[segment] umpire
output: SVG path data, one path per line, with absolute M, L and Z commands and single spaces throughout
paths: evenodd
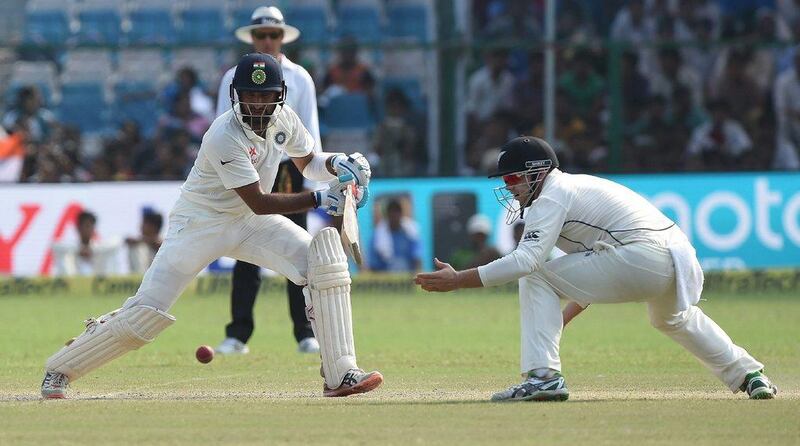
M 256 8 L 252 15 L 250 24 L 236 29 L 235 34 L 240 41 L 252 45 L 255 51 L 273 55 L 281 64 L 287 88 L 286 102 L 296 113 L 315 140 L 315 151 L 321 151 L 315 86 L 312 78 L 304 68 L 288 59 L 281 51 L 282 44 L 296 41 L 301 32 L 296 28 L 286 24 L 280 10 L 273 6 Z M 249 353 L 248 341 L 254 330 L 253 310 L 261 282 L 260 268 L 256 265 L 237 260 L 233 270 L 231 300 L 232 321 L 226 327 L 226 339 L 217 347 L 216 352 L 225 355 Z M 294 327 L 294 335 L 298 345 L 298 351 L 304 353 L 319 353 L 319 347 L 305 313 L 305 305 L 301 287 L 287 280 L 287 288 L 290 312 Z M 272 192 L 300 192 L 304 187 L 304 178 L 288 157 L 281 162 Z M 216 113 L 217 117 L 230 109 L 229 90 L 236 66 L 226 72 L 220 83 Z M 285 216 L 306 230 L 308 216 L 304 213 Z

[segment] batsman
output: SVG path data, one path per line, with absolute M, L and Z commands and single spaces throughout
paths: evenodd
M 498 200 L 509 212 L 509 223 L 522 216 L 526 227 L 517 248 L 505 257 L 472 269 L 457 272 L 448 264 L 435 260 L 437 271 L 417 275 L 415 280 L 424 290 L 440 292 L 497 285 L 516 280 L 519 284 L 521 335 L 521 371 L 525 380 L 493 395 L 493 401 L 564 401 L 570 395 L 562 372 L 559 345 L 564 324 L 590 304 L 642 301 L 647 303 L 651 325 L 687 349 L 733 392 L 744 391 L 753 399 L 772 399 L 778 390 L 763 373 L 763 365 L 742 348 L 733 343 L 729 336 L 697 306 L 702 292 L 703 274 L 694 249 L 682 231 L 652 204 L 629 189 L 611 181 L 588 175 L 573 175 L 560 171 L 557 155 L 546 141 L 532 137 L 517 137 L 501 147 L 496 171 L 490 177 L 501 178 L 505 184 L 494 189 Z M 547 261 L 548 255 L 555 245 L 568 255 Z M 559 298 L 570 301 L 562 313 Z
M 48 359 L 41 389 L 43 398 L 65 398 L 67 386 L 97 368 L 150 342 L 176 320 L 168 312 L 190 281 L 214 259 L 227 256 L 274 270 L 304 288 L 307 315 L 321 347 L 324 396 L 335 397 L 371 391 L 382 384 L 384 377 L 377 371 L 367 373 L 357 366 L 352 327 L 348 263 L 337 230 L 326 227 L 314 237 L 282 215 L 321 208 L 331 215 L 342 215 L 345 189 L 354 182 L 357 186 L 354 198 L 359 206 L 364 206 L 371 172 L 364 156 L 314 152 L 314 140 L 293 110 L 285 103 L 287 91 L 280 65 L 273 56 L 254 52 L 240 58 L 230 86 L 231 109 L 217 118 L 205 134 L 195 163 L 170 214 L 167 236 L 135 295 L 127 299 L 121 308 L 86 322 L 85 331 Z M 328 189 L 301 193 L 264 193 L 272 189 L 280 162 L 285 152 L 306 178 L 330 184 Z

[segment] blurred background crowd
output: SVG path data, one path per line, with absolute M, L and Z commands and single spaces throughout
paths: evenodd
M 573 172 L 653 172 L 799 169 L 800 134 L 800 55 L 793 46 L 800 33 L 800 0 L 561 0 L 556 2 L 555 146 L 566 170 Z M 235 41 L 232 30 L 248 22 L 252 10 L 265 2 L 246 0 L 186 0 L 170 3 L 153 0 L 5 0 L 0 8 L 0 97 L 3 111 L 0 127 L 0 182 L 66 182 L 185 179 L 213 116 L 220 77 L 249 48 Z M 375 166 L 375 177 L 482 175 L 496 159 L 496 147 L 517 134 L 544 135 L 544 0 L 300 0 L 271 2 L 285 10 L 286 22 L 301 29 L 301 39 L 283 48 L 285 53 L 312 73 L 317 89 L 324 150 L 367 153 Z

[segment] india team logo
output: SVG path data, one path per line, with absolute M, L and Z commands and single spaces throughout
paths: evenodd
M 251 78 L 254 83 L 259 85 L 264 83 L 266 80 L 266 72 L 261 69 L 257 69 L 252 72 Z
M 280 145 L 284 144 L 285 140 L 286 140 L 286 136 L 285 132 L 281 131 L 279 131 L 279 132 L 275 134 L 274 140 L 276 144 Z

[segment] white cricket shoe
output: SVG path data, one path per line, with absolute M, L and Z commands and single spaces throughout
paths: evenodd
M 299 341 L 297 351 L 300 353 L 307 353 L 312 354 L 320 352 L 320 347 L 318 341 L 313 337 L 308 337 Z
M 345 375 L 340 386 L 334 389 L 329 389 L 326 383 L 324 386 L 323 397 L 344 397 L 349 395 L 368 392 L 377 388 L 383 383 L 383 377 L 381 373 L 377 371 L 367 373 L 361 369 L 355 368 L 349 370 Z
M 44 399 L 62 399 L 66 398 L 66 390 L 69 384 L 69 380 L 67 376 L 58 372 L 47 371 L 44 377 L 41 387 L 41 394 Z
M 569 396 L 569 392 L 566 387 L 564 378 L 560 373 L 556 373 L 550 378 L 545 378 L 529 377 L 520 384 L 512 386 L 505 390 L 494 394 L 490 401 L 500 402 L 515 401 L 566 401 Z
M 232 355 L 243 355 L 249 353 L 249 347 L 244 343 L 235 338 L 231 338 L 227 338 L 220 344 L 215 348 L 215 353 L 227 356 Z

